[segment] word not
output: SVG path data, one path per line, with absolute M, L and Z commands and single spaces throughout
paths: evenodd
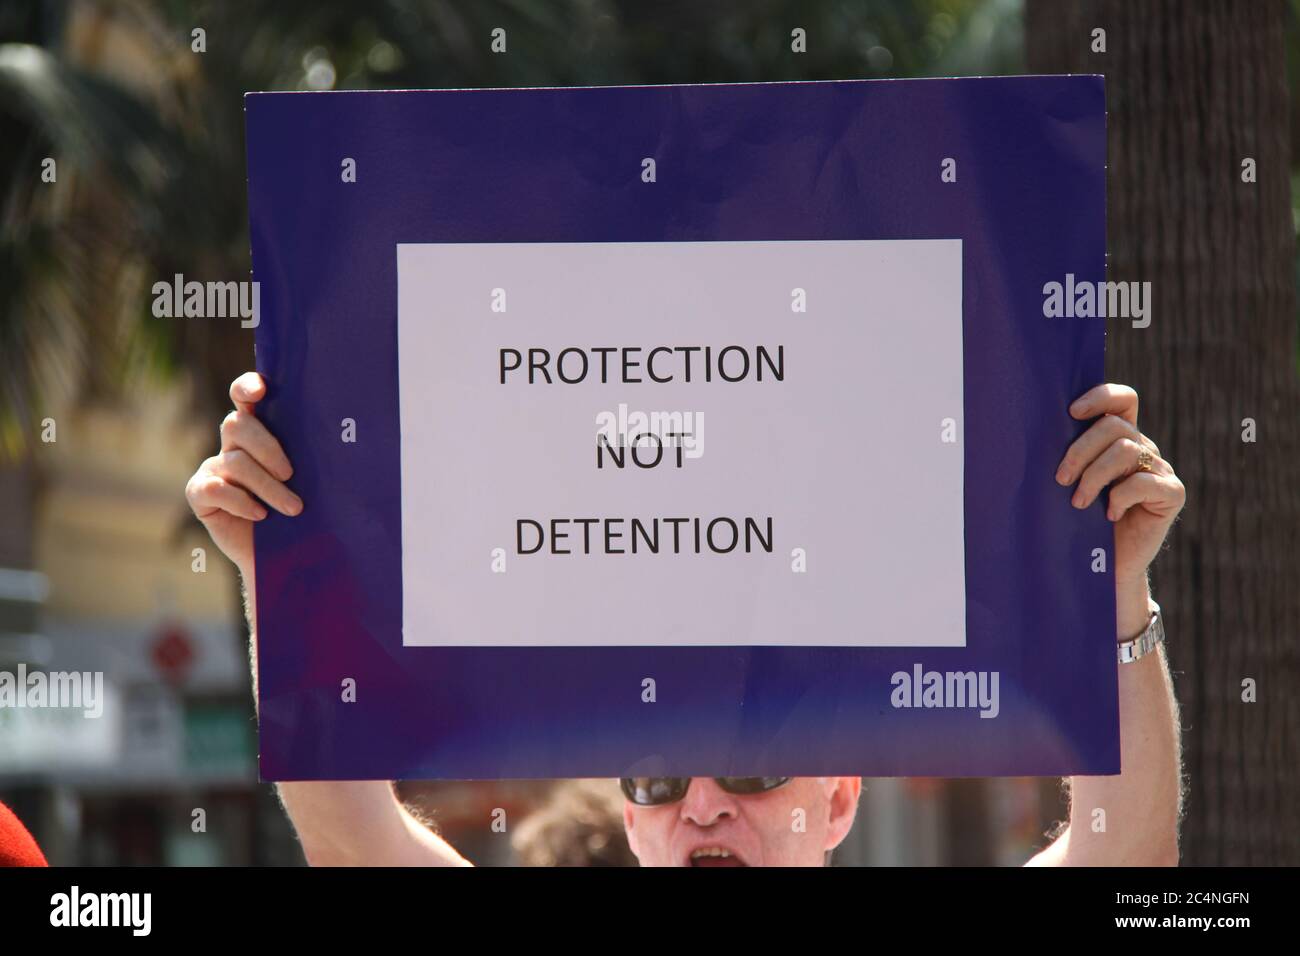
M 51 898 L 50 925 L 56 927 L 130 927 L 136 937 L 148 936 L 151 931 L 151 893 L 81 893 L 77 885 L 73 885 L 69 893 L 56 893 Z
M 620 403 L 616 412 L 603 410 L 595 416 L 598 444 L 603 440 L 608 445 L 628 445 L 630 436 L 634 439 L 639 436 L 654 435 L 665 445 L 684 448 L 685 458 L 699 458 L 703 455 L 704 412 L 655 411 L 645 412 L 637 410 L 629 411 L 627 403 Z
M 159 318 L 216 318 L 241 317 L 240 325 L 244 328 L 256 328 L 260 322 L 260 283 L 256 281 L 201 282 L 197 281 L 186 282 L 182 274 L 176 274 L 172 284 L 163 281 L 155 282 L 151 289 L 154 296 L 152 314 Z
M 1146 328 L 1150 323 L 1151 285 L 1150 281 L 1138 282 L 1076 282 L 1073 273 L 1067 273 L 1065 284 L 1053 281 L 1043 286 L 1043 316 L 1048 317 L 1087 318 L 1096 317 L 1132 318 L 1134 328 Z
M 0 708 L 75 708 L 84 710 L 83 717 L 89 719 L 103 716 L 103 672 L 28 672 L 25 664 L 19 662 L 16 674 L 0 670 Z
M 624 384 L 644 383 L 639 371 L 644 366 L 648 380 L 658 383 L 703 381 L 710 384 L 716 377 L 727 383 L 743 382 L 753 377 L 758 382 L 764 381 L 764 367 L 777 382 L 785 378 L 784 346 L 778 346 L 775 359 L 767 347 L 759 346 L 751 350 L 743 346 L 729 345 L 715 351 L 712 346 L 659 346 L 648 349 L 637 347 L 564 348 L 555 356 L 554 375 L 564 384 L 579 384 L 594 376 L 593 365 L 599 366 L 599 383 L 608 384 L 611 380 Z M 527 348 L 527 384 L 553 384 L 551 351 L 544 348 Z M 524 351 L 503 347 L 499 352 L 500 384 L 506 384 L 508 373 L 524 370 Z M 610 355 L 618 355 L 611 363 Z
M 729 517 L 717 517 L 705 523 L 702 518 L 653 518 L 647 521 L 637 518 L 557 518 L 549 520 L 549 540 L 546 528 L 537 520 L 522 518 L 516 521 L 517 555 L 536 554 L 549 542 L 549 553 L 558 555 L 602 553 L 606 554 L 671 553 L 730 553 L 743 546 L 744 553 L 753 553 L 756 544 L 762 552 L 771 553 L 773 549 L 773 518 L 765 518 L 765 532 L 757 519 L 746 517 L 741 525 Z M 560 545 L 578 532 L 571 530 L 574 525 L 582 526 L 581 548 L 576 551 Z M 630 540 L 630 549 L 615 545 L 626 537 Z M 594 549 L 592 527 L 599 526 Z M 671 529 L 671 544 L 667 533 L 661 534 L 664 529 Z M 525 545 L 526 530 L 531 540 Z
M 626 467 L 627 455 L 627 448 L 631 447 L 631 456 L 635 466 L 647 469 L 657 467 L 663 459 L 665 444 L 676 449 L 676 468 L 682 468 L 686 454 L 684 445 L 678 443 L 678 439 L 684 439 L 690 436 L 675 432 L 670 432 L 663 436 L 650 432 L 644 432 L 633 436 L 630 444 L 622 441 L 613 445 L 605 435 L 598 435 L 596 460 L 598 469 L 604 469 L 606 453 L 615 467 L 622 469 Z
M 912 672 L 898 671 L 892 675 L 891 705 L 896 708 L 980 708 L 980 718 L 995 718 L 1000 711 L 999 690 L 1000 671 L 937 672 L 923 670 L 922 664 L 914 663 Z

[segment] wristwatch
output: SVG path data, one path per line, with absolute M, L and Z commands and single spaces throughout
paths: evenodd
M 1160 607 L 1155 601 L 1150 601 L 1150 605 L 1153 609 L 1147 626 L 1142 633 L 1135 638 L 1118 644 L 1118 660 L 1121 664 L 1135 662 L 1154 650 L 1166 637 Z

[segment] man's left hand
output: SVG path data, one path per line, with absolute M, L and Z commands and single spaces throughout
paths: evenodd
M 1115 571 L 1118 594 L 1146 589 L 1146 572 L 1185 502 L 1185 488 L 1154 442 L 1140 431 L 1137 424 L 1139 401 L 1136 391 L 1125 385 L 1101 384 L 1089 390 L 1073 402 L 1068 411 L 1076 420 L 1097 419 L 1068 449 L 1055 478 L 1063 487 L 1077 483 L 1071 502 L 1078 509 L 1090 507 L 1106 487 L 1110 487 L 1107 516 L 1115 525 Z

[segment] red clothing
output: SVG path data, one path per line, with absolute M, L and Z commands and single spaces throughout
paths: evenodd
M 46 859 L 32 836 L 8 807 L 0 802 L 0 866 L 48 866 Z

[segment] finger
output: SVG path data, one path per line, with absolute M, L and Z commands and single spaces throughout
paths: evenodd
M 1142 452 L 1149 452 L 1143 444 L 1128 438 L 1120 438 L 1114 442 L 1090 465 L 1085 469 L 1079 480 L 1079 484 L 1072 499 L 1072 504 L 1077 508 L 1087 508 L 1107 485 L 1137 471 Z M 1152 456 L 1148 468 L 1153 472 L 1166 472 L 1171 470 L 1163 460 Z
M 266 385 L 260 374 L 254 371 L 250 371 L 242 374 L 233 381 L 230 390 L 230 397 L 237 409 L 251 414 L 256 403 L 262 400 L 266 392 Z
M 222 451 L 241 449 L 247 452 L 273 476 L 282 481 L 288 480 L 293 474 L 292 465 L 279 443 L 269 431 L 252 413 L 236 410 L 227 415 L 220 427 Z
M 302 501 L 281 482 L 274 478 L 247 452 L 238 448 L 218 454 L 212 470 L 215 474 L 245 489 L 281 513 L 291 516 L 299 514 L 302 510 Z
M 1136 391 L 1129 386 L 1107 383 L 1093 387 L 1070 404 L 1069 412 L 1075 419 L 1086 419 L 1108 413 L 1116 415 L 1136 425 L 1139 401 Z
M 1117 440 L 1124 437 L 1140 442 L 1143 436 L 1134 425 L 1117 415 L 1105 414 L 1086 430 L 1070 447 L 1058 467 L 1056 479 L 1060 485 L 1068 485 L 1077 479 L 1092 462 Z
M 243 489 L 210 472 L 201 472 L 193 477 L 186 488 L 186 496 L 196 516 L 206 523 L 207 519 L 220 511 L 253 521 L 261 521 L 269 513 Z
M 1110 491 L 1107 513 L 1108 520 L 1118 521 L 1135 506 L 1140 505 L 1160 517 L 1173 518 L 1182 508 L 1186 497 L 1185 487 L 1174 474 L 1161 474 L 1150 472 L 1139 472 L 1114 485 Z

